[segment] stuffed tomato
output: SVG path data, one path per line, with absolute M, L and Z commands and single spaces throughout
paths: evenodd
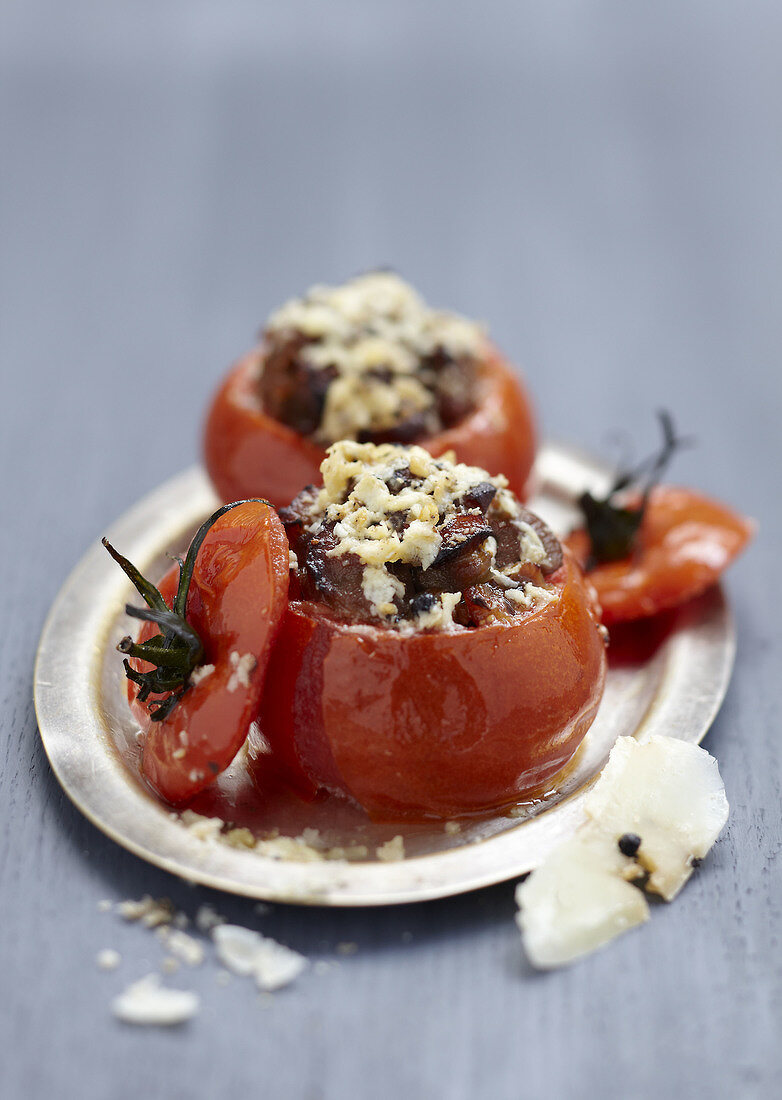
M 605 678 L 604 643 L 592 592 L 579 568 L 540 519 L 522 507 L 501 477 L 431 456 L 421 448 L 343 442 L 331 448 L 323 466 L 323 489 L 309 488 L 281 513 L 293 554 L 290 601 L 269 660 L 259 715 L 260 730 L 288 780 L 305 796 L 324 790 L 347 796 L 381 819 L 469 814 L 509 804 L 538 789 L 570 761 L 596 714 Z M 254 767 L 263 769 L 269 757 L 258 755 Z
M 225 501 L 260 495 L 279 507 L 289 502 L 304 486 L 317 481 L 326 448 L 337 440 L 418 442 L 436 456 L 453 449 L 459 461 L 505 475 L 512 490 L 522 496 L 535 455 L 535 431 L 529 399 L 517 375 L 488 341 L 481 327 L 460 317 L 427 308 L 411 287 L 389 272 L 366 274 L 338 287 L 315 287 L 302 299 L 290 301 L 267 320 L 260 345 L 238 362 L 226 377 L 211 404 L 204 432 L 205 464 L 218 493 Z

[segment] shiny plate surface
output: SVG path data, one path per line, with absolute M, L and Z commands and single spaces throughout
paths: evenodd
M 127 706 L 121 661 L 115 642 L 134 627 L 123 608 L 134 593 L 129 583 L 96 540 L 64 585 L 51 610 L 42 633 L 35 670 L 35 702 L 41 736 L 52 767 L 64 790 L 84 815 L 111 838 L 140 857 L 186 879 L 242 895 L 278 902 L 348 906 L 406 903 L 456 894 L 519 876 L 537 866 L 582 820 L 584 795 L 601 770 L 617 737 L 661 733 L 696 743 L 705 735 L 724 697 L 734 659 L 735 637 L 731 615 L 718 586 L 657 626 L 636 632 L 612 661 L 598 717 L 564 778 L 540 799 L 495 816 L 429 825 L 378 825 L 337 799 L 307 805 L 282 789 L 270 790 L 262 805 L 248 784 L 240 756 L 220 780 L 192 804 L 195 811 L 250 830 L 258 838 L 300 836 L 304 829 L 314 848 L 364 846 L 368 855 L 355 859 L 290 859 L 236 847 L 217 837 L 201 838 L 147 790 L 139 777 L 137 731 Z M 169 554 L 184 551 L 195 528 L 218 505 L 202 469 L 194 467 L 162 485 L 127 512 L 106 532 L 113 544 L 146 574 L 159 577 L 170 563 Z M 559 532 L 567 531 L 574 516 L 572 501 L 583 489 L 606 490 L 611 471 L 568 446 L 546 445 L 536 463 L 537 491 L 530 504 Z M 403 837 L 406 859 L 391 862 L 376 858 L 376 849 L 399 834 Z

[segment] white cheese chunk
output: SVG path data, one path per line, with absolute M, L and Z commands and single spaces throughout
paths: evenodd
M 551 967 L 571 962 L 648 918 L 648 907 L 640 886 L 672 901 L 689 877 L 697 861 L 707 854 L 728 818 L 728 805 L 716 761 L 705 750 L 674 738 L 654 736 L 641 743 L 627 736 L 616 742 L 601 776 L 585 801 L 586 819 L 574 836 L 555 849 L 542 866 L 517 888 L 516 897 L 521 910 L 517 917 L 526 952 L 534 966 Z
M 615 844 L 608 843 L 596 831 L 584 830 L 558 847 L 538 870 L 516 889 L 516 899 L 520 909 L 516 919 L 522 933 L 525 950 L 532 964 L 541 969 L 567 964 L 605 944 L 621 933 L 648 919 L 648 905 L 642 892 L 622 878 L 622 856 Z
M 119 953 L 115 949 L 107 948 L 98 952 L 96 959 L 97 966 L 103 970 L 114 970 L 120 965 L 121 957 Z
M 151 974 L 132 984 L 121 994 L 113 1000 L 111 1005 L 113 1014 L 123 1022 L 136 1025 L 169 1026 L 180 1024 L 191 1018 L 198 1010 L 200 1002 L 198 995 L 193 992 L 166 988 L 161 985 L 159 974 Z
M 260 990 L 270 992 L 290 984 L 307 967 L 307 960 L 300 954 L 274 940 L 242 926 L 222 924 L 211 930 L 218 957 L 227 969 L 240 976 L 253 976 Z
M 698 746 L 672 738 L 654 736 L 644 743 L 626 736 L 616 743 L 601 777 L 586 802 L 586 812 L 605 834 L 617 839 L 625 833 L 636 834 L 641 840 L 636 859 L 649 874 L 647 888 L 669 901 L 673 899 L 690 876 L 696 861 L 706 856 L 727 821 L 729 808 L 716 760 Z

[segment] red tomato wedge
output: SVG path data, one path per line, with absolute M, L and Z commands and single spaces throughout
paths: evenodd
M 412 635 L 368 625 L 348 626 L 330 617 L 321 605 L 292 600 L 271 655 L 259 716 L 262 730 L 288 780 L 306 797 L 322 788 L 349 796 L 377 819 L 462 815 L 508 804 L 543 784 L 569 762 L 593 720 L 603 691 L 606 660 L 592 595 L 577 564 L 567 554 L 564 565 L 547 579 L 559 590 L 559 599 L 527 614 L 514 623 Z
M 192 683 L 162 722 L 153 720 L 148 706 L 137 699 L 138 685 L 129 682 L 128 690 L 133 710 L 145 733 L 141 771 L 160 797 L 175 805 L 185 803 L 214 780 L 229 765 L 241 747 L 257 711 L 270 650 L 287 605 L 289 569 L 288 544 L 282 524 L 273 509 L 265 502 L 247 501 L 226 512 L 212 525 L 199 548 L 187 597 L 185 618 L 202 640 L 203 657 L 192 677 Z M 174 566 L 158 585 L 163 598 L 170 607 L 177 588 L 179 570 Z M 142 643 L 159 632 L 156 623 L 144 622 L 137 642 Z M 132 657 L 130 664 L 138 672 L 153 666 Z
M 320 465 L 326 455 L 324 449 L 264 412 L 257 387 L 264 354 L 260 346 L 239 361 L 228 374 L 211 403 L 204 431 L 204 456 L 207 470 L 220 498 L 227 501 L 262 495 L 278 508 L 287 504 L 307 485 L 320 482 Z M 476 405 L 461 422 L 437 434 L 415 441 L 436 457 L 453 448 L 458 461 L 486 469 L 491 474 L 505 474 L 511 490 L 523 499 L 525 486 L 535 457 L 536 436 L 530 401 L 519 378 L 497 351 L 491 354 L 478 368 Z
M 713 583 L 746 546 L 754 534 L 755 524 L 722 504 L 689 489 L 658 485 L 651 493 L 634 552 L 626 558 L 596 565 L 588 573 L 602 607 L 602 620 L 607 625 L 643 618 L 680 604 L 700 594 Z M 587 530 L 580 529 L 573 532 L 565 541 L 583 566 L 591 553 Z

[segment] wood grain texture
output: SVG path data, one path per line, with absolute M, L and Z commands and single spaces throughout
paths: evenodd
M 778 438 L 782 402 L 779 190 L 780 8 L 757 0 L 741 5 L 487 4 L 480 17 L 443 2 L 371 5 L 335 0 L 327 7 L 169 2 L 153 6 L 43 3 L 5 4 L 0 47 L 0 360 L 3 364 L 0 451 L 5 476 L 0 534 L 0 922 L 0 1096 L 10 1098 L 166 1096 L 170 1100 L 259 1094 L 267 1098 L 515 1098 L 776 1097 L 782 1088 L 781 826 Z M 651 923 L 570 970 L 540 976 L 522 961 L 510 883 L 465 897 L 402 909 L 336 912 L 279 907 L 260 917 L 249 902 L 188 887 L 120 850 L 80 817 L 60 792 L 39 745 L 31 701 L 32 662 L 45 611 L 82 550 L 133 500 L 198 457 L 197 426 L 215 382 L 275 304 L 310 284 L 391 261 L 435 302 L 483 316 L 513 360 L 525 365 L 546 433 L 604 450 L 618 425 L 641 453 L 653 443 L 652 410 L 665 403 L 701 443 L 679 460 L 676 477 L 743 507 L 761 521 L 761 537 L 727 579 L 738 621 L 739 655 L 729 696 L 706 744 L 718 756 L 733 810 L 725 835 L 675 904 L 654 907 Z M 202 901 L 333 966 L 264 1002 L 239 978 L 218 986 L 214 962 L 171 979 L 202 994 L 203 1013 L 186 1028 L 165 1032 L 126 1029 L 111 1019 L 107 1003 L 126 983 L 157 967 L 163 952 L 152 934 L 97 910 L 97 901 L 145 894 L 168 895 L 191 916 Z M 119 971 L 100 973 L 93 956 L 110 945 L 124 956 Z

